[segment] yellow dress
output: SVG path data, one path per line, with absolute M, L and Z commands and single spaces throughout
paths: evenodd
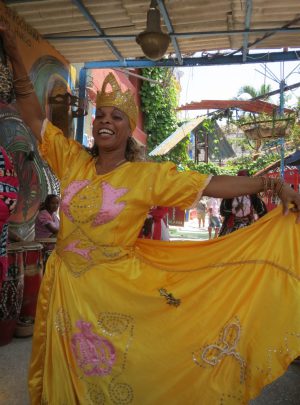
M 290 362 L 300 354 L 300 262 L 298 253 L 300 244 L 300 226 L 295 225 L 295 215 L 282 216 L 280 209 L 276 209 L 252 225 L 222 238 L 204 242 L 168 242 L 136 240 L 149 207 L 154 205 L 187 207 L 191 206 L 207 183 L 208 177 L 194 172 L 178 173 L 172 163 L 126 163 L 106 175 L 96 175 L 94 161 L 80 145 L 63 137 L 60 131 L 49 123 L 40 150 L 61 181 L 62 190 L 61 213 L 61 225 L 56 250 L 49 259 L 41 288 L 35 326 L 34 340 L 29 382 L 32 405 L 68 405 L 133 404 L 137 405 L 176 404 L 218 405 L 247 404 L 249 399 L 258 395 L 262 387 L 282 374 Z

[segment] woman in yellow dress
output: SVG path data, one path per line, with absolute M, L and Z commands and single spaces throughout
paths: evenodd
M 173 163 L 134 162 L 131 133 L 136 124 L 137 112 L 131 92 L 122 92 L 112 74 L 107 77 L 97 98 L 97 110 L 93 128 L 96 156 L 91 156 L 80 144 L 63 136 L 62 131 L 45 120 L 12 36 L 1 27 L 5 45 L 13 66 L 18 107 L 23 118 L 38 140 L 41 154 L 61 181 L 61 226 L 57 239 L 56 249 L 49 258 L 40 293 L 35 325 L 29 384 L 32 405 L 121 404 L 241 404 L 258 395 L 262 387 L 277 378 L 300 353 L 300 262 L 299 258 L 300 228 L 295 222 L 299 221 L 300 199 L 298 194 L 281 182 L 271 183 L 255 178 L 220 176 L 211 177 L 194 172 L 178 173 Z M 137 239 L 147 213 L 153 205 L 191 207 L 202 195 L 229 198 L 240 195 L 257 193 L 271 186 L 277 188 L 287 213 L 289 203 L 293 203 L 296 214 L 282 215 L 278 208 L 253 225 L 225 237 L 205 242 L 166 242 Z

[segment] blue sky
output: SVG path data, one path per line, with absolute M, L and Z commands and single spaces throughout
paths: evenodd
M 184 73 L 180 80 L 182 90 L 180 97 L 180 104 L 184 104 L 192 101 L 199 101 L 207 99 L 231 99 L 237 96 L 238 90 L 243 86 L 248 84 L 258 89 L 263 83 L 270 84 L 272 90 L 276 90 L 280 87 L 276 82 L 256 71 L 265 72 L 265 66 L 261 64 L 248 64 L 246 65 L 231 65 L 204 67 L 193 67 L 179 69 Z M 298 62 L 268 63 L 267 67 L 279 80 L 284 76 L 287 85 L 291 85 L 300 81 L 300 61 Z M 296 97 L 300 97 L 300 87 L 288 93 L 291 97 L 290 104 L 296 103 Z M 201 115 L 205 111 L 199 112 L 184 112 L 185 118 Z M 279 95 L 273 97 L 271 101 L 279 105 Z M 294 73 L 290 74 L 294 69 Z

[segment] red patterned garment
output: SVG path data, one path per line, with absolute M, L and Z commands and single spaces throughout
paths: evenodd
M 5 279 L 7 271 L 7 243 L 8 223 L 8 219 L 11 214 L 16 206 L 18 189 L 19 184 L 13 165 L 11 158 L 9 157 L 4 148 L 0 146 L 0 289 L 3 281 Z

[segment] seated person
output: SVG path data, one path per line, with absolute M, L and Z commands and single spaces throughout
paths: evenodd
M 59 205 L 59 197 L 53 194 L 49 194 L 41 208 L 42 208 L 39 213 L 36 219 L 35 226 L 35 238 L 38 239 L 51 238 L 56 237 L 59 229 L 59 219 L 56 213 L 58 209 Z

